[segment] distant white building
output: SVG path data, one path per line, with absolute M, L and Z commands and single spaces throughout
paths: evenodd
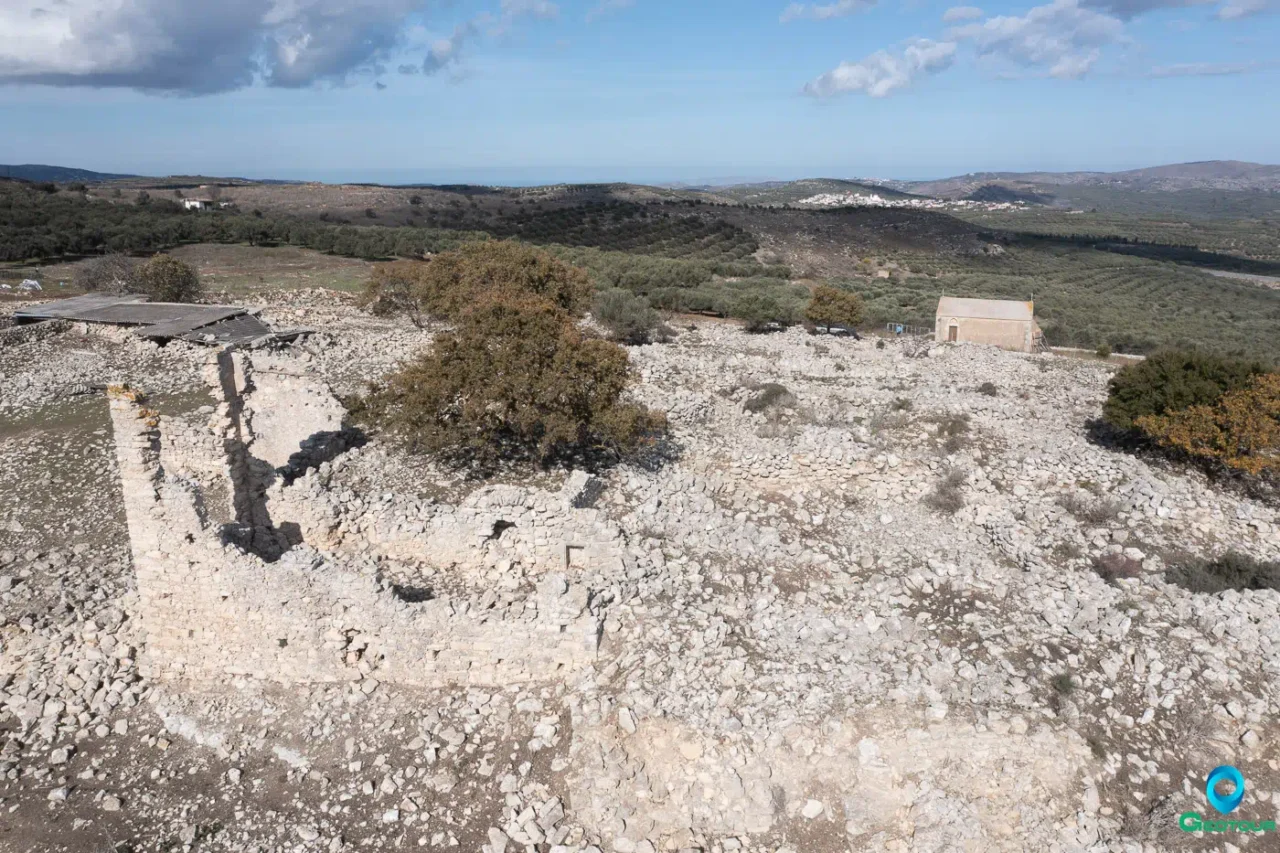
M 192 199 L 183 199 L 182 202 L 185 210 L 197 210 L 201 211 L 213 209 L 214 205 L 213 201 L 209 199 L 197 198 Z

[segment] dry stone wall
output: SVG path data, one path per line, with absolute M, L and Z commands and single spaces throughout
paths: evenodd
M 166 442 L 163 430 L 172 423 L 147 410 L 136 393 L 116 388 L 110 395 L 110 408 L 140 601 L 141 620 L 147 641 L 141 666 L 154 679 L 217 680 L 231 675 L 290 683 L 366 681 L 371 690 L 380 681 L 428 687 L 463 684 L 495 686 L 565 677 L 594 658 L 599 644 L 603 614 L 586 587 L 569 583 L 561 573 L 547 570 L 532 587 L 515 596 L 465 595 L 418 600 L 381 581 L 375 561 L 366 556 L 334 555 L 300 543 L 272 562 L 241 546 L 243 531 L 270 516 L 258 498 L 267 490 L 258 477 L 272 468 L 249 453 L 254 443 L 240 390 L 246 371 L 224 352 L 211 361 L 208 374 L 216 387 L 228 389 L 210 421 L 210 440 L 187 436 Z M 545 496 L 514 508 L 510 494 L 458 512 L 476 526 L 440 523 L 422 529 L 418 551 L 430 551 L 437 536 L 453 558 L 474 563 L 486 552 L 478 532 L 497 515 L 516 517 L 532 532 L 537 512 L 550 513 L 556 496 Z M 191 474 L 222 470 L 239 522 L 226 527 L 218 523 L 221 508 L 208 503 L 222 494 Z M 548 570 L 567 545 L 552 541 L 545 532 L 522 541 Z M 280 526 L 284 509 L 305 506 L 294 498 L 270 506 Z M 279 530 L 255 529 L 255 535 L 278 537 Z M 593 551 L 596 540 L 582 539 Z
M 70 322 L 58 320 L 50 320 L 38 323 L 22 324 L 15 324 L 8 318 L 0 318 L 0 347 L 13 346 L 40 340 L 68 331 L 71 327 Z
M 573 480 L 559 493 L 504 485 L 481 488 L 457 506 L 394 499 L 374 512 L 344 504 L 341 495 L 327 488 L 320 473 L 311 473 L 290 485 L 272 489 L 267 496 L 271 514 L 297 524 L 297 538 L 333 550 L 464 568 L 485 568 L 518 565 L 530 573 L 563 572 L 574 574 L 589 565 L 603 575 L 626 574 L 640 558 L 630 553 L 621 529 L 596 509 L 573 507 L 574 497 L 582 492 Z

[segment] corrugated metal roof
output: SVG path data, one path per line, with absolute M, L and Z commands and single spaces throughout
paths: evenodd
M 195 343 L 247 344 L 273 336 L 273 331 L 265 322 L 251 314 L 240 314 L 182 334 L 180 339 Z M 148 330 L 149 337 L 155 335 Z
M 953 297 L 942 297 L 939 301 L 937 316 L 1026 321 L 1033 320 L 1034 311 L 1032 301 L 997 300 Z
M 220 305 L 197 305 L 181 303 L 150 303 L 145 296 L 133 295 L 110 296 L 99 294 L 90 294 L 21 309 L 12 315 L 18 322 L 51 319 L 59 319 L 130 326 L 135 326 L 134 333 L 143 337 L 162 340 L 177 338 L 194 342 L 215 344 L 246 343 L 273 336 L 271 328 L 243 307 Z

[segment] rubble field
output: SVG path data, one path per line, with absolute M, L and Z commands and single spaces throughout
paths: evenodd
M 631 348 L 638 400 L 669 413 L 671 442 L 647 458 L 602 471 L 511 472 L 477 483 L 371 436 L 335 444 L 343 399 L 430 343 L 433 331 L 361 313 L 347 295 L 308 289 L 259 295 L 264 320 L 318 333 L 275 351 L 223 354 L 179 341 L 160 348 L 119 329 L 74 325 L 0 339 L 0 851 L 282 851 L 435 850 L 627 853 L 658 851 L 1159 851 L 1175 849 L 1276 850 L 1274 834 L 1190 835 L 1178 827 L 1182 812 L 1210 813 L 1203 782 L 1214 766 L 1235 764 L 1248 782 L 1238 820 L 1274 820 L 1280 800 L 1280 593 L 1270 590 L 1202 594 L 1165 582 L 1169 565 L 1231 551 L 1280 560 L 1280 512 L 1200 475 L 1090 443 L 1086 423 L 1099 415 L 1112 367 L 1100 362 L 907 340 L 852 340 L 786 332 L 750 336 L 729 323 L 684 320 L 672 342 Z M 108 399 L 105 386 L 129 385 L 148 396 Z

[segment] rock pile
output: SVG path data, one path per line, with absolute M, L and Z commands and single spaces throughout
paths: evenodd
M 407 613 L 447 599 L 500 613 L 570 582 L 589 602 L 599 646 L 566 677 L 496 678 L 480 686 L 384 678 L 363 662 L 408 627 L 335 638 L 333 662 L 352 660 L 359 678 L 276 687 L 255 666 L 192 684 L 137 675 L 150 643 L 127 541 L 105 411 L 83 421 L 76 455 L 55 451 L 56 414 L 91 405 L 85 398 L 36 408 L 28 387 L 4 382 L 0 407 L 25 413 L 21 432 L 0 431 L 0 488 L 20 503 L 0 520 L 0 800 L 26 849 L 76 849 L 129 837 L 197 850 L 467 849 L 556 851 L 1164 850 L 1186 843 L 1177 814 L 1205 810 L 1204 775 L 1220 763 L 1238 766 L 1248 781 L 1244 818 L 1271 819 L 1280 800 L 1280 593 L 1270 590 L 1197 594 L 1165 582 L 1165 568 L 1229 550 L 1280 560 L 1280 513 L 1189 473 L 1090 444 L 1086 427 L 1104 399 L 1108 368 L 1095 362 L 958 347 L 810 339 L 799 330 L 758 336 L 703 321 L 671 343 L 634 348 L 639 400 L 669 412 L 676 452 L 659 465 L 625 465 L 597 475 L 467 484 L 374 439 L 262 490 L 273 524 L 295 523 L 289 550 L 275 563 L 220 544 L 209 583 L 227 585 L 251 564 L 258 590 L 276 590 L 281 576 L 315 581 L 336 568 Z M 274 323 L 333 327 L 277 360 L 275 368 L 352 391 L 431 336 L 306 294 L 289 296 Z M 102 373 L 175 392 L 203 368 L 180 351 L 163 356 L 72 332 L 0 350 L 0 371 L 17 376 L 31 363 L 43 393 L 66 382 L 102 382 Z M 202 454 L 198 405 L 183 416 L 193 432 L 173 454 Z M 189 496 L 217 478 L 212 467 L 204 482 L 156 481 L 159 491 Z M 301 594 L 286 607 L 261 596 L 260 613 L 308 613 Z M 92 502 L 114 507 L 87 529 L 72 522 Z M 360 613 L 362 593 L 315 590 L 312 600 L 339 598 Z M 93 485 L 97 498 L 75 497 L 75 477 Z M 786 390 L 758 404 L 768 383 Z M 303 630 L 283 639 L 308 649 Z

